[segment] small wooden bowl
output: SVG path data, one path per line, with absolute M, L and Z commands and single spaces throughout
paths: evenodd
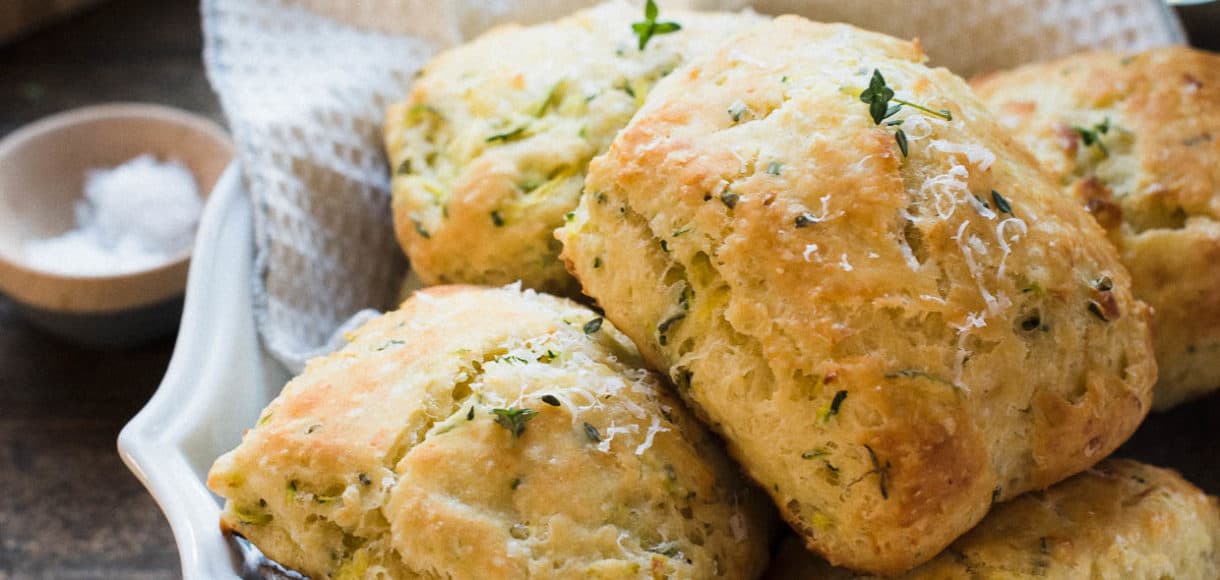
M 192 173 L 204 199 L 233 157 L 233 145 L 223 129 L 206 118 L 169 107 L 145 104 L 110 104 L 81 108 L 50 116 L 15 131 L 0 142 L 0 290 L 12 298 L 31 322 L 62 337 L 94 346 L 121 346 L 151 339 L 172 330 L 177 322 L 189 264 L 189 249 L 159 267 L 111 276 L 71 276 L 43 271 L 24 258 L 24 241 L 60 235 L 74 226 L 74 203 L 82 197 L 85 175 L 88 169 L 116 166 L 144 153 L 182 162 Z

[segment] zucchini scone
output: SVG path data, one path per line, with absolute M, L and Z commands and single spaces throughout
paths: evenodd
M 662 388 L 625 337 L 591 311 L 568 301 L 514 288 L 441 287 L 418 293 L 393 312 L 363 326 L 339 352 L 311 361 L 303 374 L 289 382 L 236 449 L 216 460 L 207 484 L 226 500 L 221 525 L 249 539 L 271 558 L 316 580 L 360 578 L 754 578 L 766 567 L 770 508 L 761 492 L 751 491 L 711 436 Z
M 974 86 L 1007 128 L 1030 149 L 1043 168 L 1108 231 L 1132 277 L 1136 296 L 1152 307 L 1153 342 L 1160 371 L 1153 406 L 1161 410 L 1220 387 L 1220 241 L 1220 56 L 1183 47 L 1166 47 L 1138 54 L 1087 53 L 1044 64 L 1037 64 L 979 79 Z
M 1220 510 L 1215 497 L 1209 497 L 1172 470 L 1153 467 L 1129 460 L 1110 459 L 1045 491 L 1030 493 L 995 508 L 980 524 L 931 561 L 899 577 L 903 580 L 1073 580 L 1087 578 L 1094 580 L 1211 580 L 1220 577 Z M 772 580 L 860 580 L 877 578 L 827 566 L 825 562 L 804 550 L 797 541 L 786 541 L 765 579 Z
M 416 273 L 425 284 L 458 283 L 501 285 L 521 280 L 526 287 L 571 296 L 579 296 L 579 287 L 563 267 L 553 232 L 577 203 L 589 160 L 607 148 L 616 133 L 627 123 L 655 82 L 692 56 L 710 49 L 732 33 L 766 20 L 751 13 L 643 12 L 638 6 L 620 1 L 601 5 L 554 22 L 525 27 L 506 25 L 438 56 L 424 68 L 406 101 L 390 108 L 384 133 L 392 174 L 393 216 L 397 236 Z
M 945 70 L 927 68 L 918 45 L 854 28 L 785 17 L 729 39 L 722 47 L 664 79 L 605 155 L 593 160 L 582 200 L 570 223 L 558 231 L 569 267 L 616 325 L 632 338 L 653 367 L 667 371 L 691 405 L 722 435 L 747 472 L 766 490 L 811 548 L 838 564 L 878 573 L 899 573 L 929 559 L 981 519 L 993 503 L 1046 486 L 1091 466 L 1125 440 L 1147 413 L 1155 371 L 1144 306 L 1132 297 L 1129 277 L 1103 233 L 1083 209 L 1065 198 L 1010 141 L 963 81 Z

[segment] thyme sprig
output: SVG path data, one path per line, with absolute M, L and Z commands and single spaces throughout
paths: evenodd
M 654 0 L 647 0 L 645 7 L 644 20 L 632 24 L 632 30 L 639 39 L 638 46 L 639 50 L 644 50 L 648 42 L 653 36 L 671 33 L 681 30 L 681 25 L 676 22 L 657 22 L 659 10 Z
M 1074 126 L 1072 128 L 1080 137 L 1082 142 L 1086 147 L 1095 145 L 1102 154 L 1103 157 L 1108 157 L 1109 151 L 1107 147 L 1102 140 L 1102 136 L 1107 134 L 1110 130 L 1111 126 L 1109 117 L 1107 117 L 1100 123 L 1098 123 L 1089 128 Z
M 895 97 L 895 91 L 887 85 L 883 76 L 878 69 L 874 69 L 868 88 L 861 92 L 859 97 L 861 101 L 869 105 L 870 115 L 876 125 L 884 124 L 890 127 L 897 127 L 903 124 L 901 120 L 886 121 L 902 110 L 902 106 L 908 106 L 929 115 L 938 117 L 947 121 L 952 121 L 952 113 L 947 109 L 934 110 L 918 104 Z M 905 158 L 909 153 L 908 139 L 903 129 L 897 128 L 895 134 L 895 140 Z
M 495 417 L 496 423 L 510 432 L 514 439 L 519 438 L 525 431 L 526 424 L 536 416 L 538 412 L 532 409 L 526 408 L 513 408 L 511 407 L 506 409 L 502 408 L 495 408 L 490 411 Z

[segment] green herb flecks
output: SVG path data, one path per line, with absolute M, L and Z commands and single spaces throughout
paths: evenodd
M 466 420 L 469 421 L 473 420 L 475 413 L 475 409 L 473 405 L 472 405 L 468 411 L 466 415 Z
M 822 422 L 827 422 L 832 417 L 837 415 L 843 402 L 847 396 L 847 391 L 841 390 L 836 392 L 829 404 L 818 412 L 818 419 Z
M 401 175 L 406 175 L 410 173 L 412 167 L 410 158 L 406 158 L 398 165 L 396 170 L 396 174 Z
M 998 211 L 1012 215 L 1013 213 L 1011 206 L 1008 200 L 997 191 L 993 189 L 991 192 L 991 197 Z
M 506 429 L 512 434 L 514 439 L 519 438 L 525 431 L 526 424 L 536 416 L 538 412 L 534 410 L 526 408 L 496 408 L 491 410 L 491 414 L 495 415 L 495 422 Z
M 783 165 L 782 163 L 773 161 L 768 164 L 766 171 L 766 173 L 775 176 L 781 175 Z
M 560 91 L 561 87 L 564 83 L 566 79 L 561 79 L 552 86 L 543 100 L 534 113 L 534 117 L 542 117 L 552 106 L 556 106 L 558 104 L 557 97 Z
M 644 13 L 644 20 L 632 24 L 632 30 L 638 38 L 638 48 L 642 51 L 653 36 L 676 32 L 681 29 L 681 25 L 676 22 L 657 22 L 659 10 L 654 0 L 647 0 Z
M 584 333 L 588 336 L 597 332 L 601 329 L 604 319 L 601 317 L 597 317 L 590 320 L 584 324 L 582 328 Z
M 488 143 L 497 142 L 505 142 L 510 141 L 523 135 L 526 129 L 527 128 L 523 125 L 508 131 L 490 136 L 484 141 Z
M 374 349 L 379 352 L 383 351 L 393 346 L 398 346 L 406 344 L 404 340 L 393 339 L 385 342 Z
M 594 426 L 587 422 L 583 422 L 583 429 L 585 434 L 590 441 L 596 443 L 600 443 L 602 439 L 598 429 Z
M 878 457 L 872 447 L 867 444 L 864 445 L 868 453 L 874 469 L 868 473 L 877 475 L 880 493 L 883 499 L 888 499 L 888 488 L 890 472 L 892 465 L 889 460 L 882 462 Z
M 544 354 L 540 355 L 537 359 L 538 362 L 543 363 L 549 363 L 555 361 L 559 357 L 559 353 L 548 349 Z
M 736 205 L 740 198 L 740 196 L 726 188 L 719 196 L 720 201 L 727 207 L 732 210 Z
M 372 485 L 372 481 L 366 473 L 360 473 L 358 476 L 358 480 L 361 485 L 368 486 Z
M 540 397 L 543 402 L 551 406 L 558 407 L 562 405 L 558 398 L 551 394 L 547 394 Z
M 739 100 L 731 104 L 728 109 L 728 113 L 733 122 L 736 123 L 740 122 L 744 115 L 748 111 L 748 106 L 743 101 Z
M 803 452 L 802 451 L 801 458 L 804 459 L 813 459 L 828 456 L 829 452 L 822 448 L 817 448 Z
M 859 97 L 861 101 L 869 105 L 870 115 L 876 125 L 881 125 L 884 121 L 887 126 L 894 127 L 901 125 L 901 120 L 885 121 L 902 110 L 902 106 L 908 106 L 929 115 L 935 116 L 948 121 L 952 121 L 952 114 L 948 109 L 933 110 L 918 104 L 897 98 L 893 89 L 887 85 L 885 79 L 878 69 L 874 69 L 868 88 L 861 92 Z M 907 137 L 903 129 L 897 129 L 895 133 L 895 140 L 904 157 L 909 155 L 909 147 Z
M 594 258 L 593 265 L 593 269 L 597 269 L 601 267 L 603 262 L 602 258 L 599 256 Z
M 500 355 L 495 357 L 494 361 L 507 364 L 526 364 L 529 362 L 527 360 L 519 356 L 513 355 Z
M 510 484 L 510 490 L 516 490 L 520 486 L 523 480 L 519 477 L 513 479 Z
M 648 551 L 671 558 L 675 557 L 680 553 L 679 544 L 675 541 L 666 541 L 645 549 Z
M 1104 158 L 1109 156 L 1109 150 L 1102 140 L 1102 136 L 1106 135 L 1111 130 L 1110 120 L 1107 116 L 1103 121 L 1088 128 L 1073 126 L 1072 128 L 1080 137 L 1083 144 L 1087 147 L 1092 146 L 1096 146 Z
M 415 232 L 421 237 L 425 239 L 430 239 L 430 233 L 423 227 L 421 222 L 417 219 L 412 218 L 412 222 Z
M 490 217 L 493 223 L 497 227 L 501 227 L 505 225 L 505 220 L 501 214 L 498 210 L 494 210 L 490 212 Z

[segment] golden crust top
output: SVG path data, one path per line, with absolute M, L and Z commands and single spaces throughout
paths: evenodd
M 222 523 L 246 536 L 271 557 L 316 579 L 374 577 L 378 572 L 406 578 L 637 577 L 646 571 L 677 578 L 752 578 L 765 566 L 770 511 L 763 494 L 749 490 L 707 432 L 641 368 L 638 353 L 610 323 L 594 328 L 595 313 L 568 301 L 509 288 L 439 287 L 415 295 L 399 309 L 363 326 L 339 352 L 311 361 L 304 373 L 289 383 L 235 450 L 217 459 L 207 484 L 227 500 Z
M 1133 279 L 1136 296 L 1153 307 L 1153 334 L 1160 374 L 1154 403 L 1162 409 L 1220 386 L 1220 271 L 1214 266 L 1220 262 L 1220 55 L 1179 47 L 1167 47 L 1131 55 L 1097 52 L 1077 55 L 1049 63 L 1031 65 L 975 80 L 974 86 L 1010 131 L 1034 153 L 1042 167 L 1107 229 Z
M 1102 232 L 1083 210 L 1062 197 L 1002 131 L 960 78 L 924 66 L 917 45 L 842 25 L 826 25 L 786 16 L 741 34 L 662 81 L 606 154 L 594 160 L 575 218 L 559 231 L 568 268 L 656 367 L 668 370 L 685 397 L 728 441 L 731 450 L 813 549 L 842 564 L 886 574 L 903 571 L 930 558 L 981 519 L 994 501 L 1053 483 L 1090 466 L 1127 438 L 1146 412 L 1155 375 L 1143 306 L 1131 296 L 1129 278 Z M 875 69 L 908 105 L 878 125 L 860 96 Z M 895 135 L 904 130 L 906 154 Z
M 521 279 L 526 287 L 573 296 L 580 290 L 558 259 L 559 246 L 551 234 L 577 202 L 589 159 L 604 150 L 642 102 L 654 83 L 691 56 L 713 46 L 729 34 L 764 20 L 750 13 L 740 14 L 663 11 L 661 21 L 678 21 L 683 28 L 673 33 L 654 36 L 641 51 L 631 26 L 642 17 L 638 6 L 616 0 L 556 21 L 527 27 L 504 26 L 438 56 L 424 68 L 406 101 L 389 108 L 384 135 L 393 172 L 393 211 L 397 236 L 415 271 L 426 284 L 448 283 L 505 284 Z
M 1122 459 L 1111 459 L 1043 492 L 1033 492 L 996 507 L 980 524 L 931 561 L 901 576 L 900 580 L 967 580 L 981 578 L 1072 580 L 1082 578 L 1113 579 L 1220 578 L 1220 509 L 1215 498 L 1208 496 L 1173 471 Z M 765 578 L 771 580 L 822 579 L 839 580 L 871 578 L 827 566 L 825 562 L 803 550 L 797 542 L 787 540 Z

